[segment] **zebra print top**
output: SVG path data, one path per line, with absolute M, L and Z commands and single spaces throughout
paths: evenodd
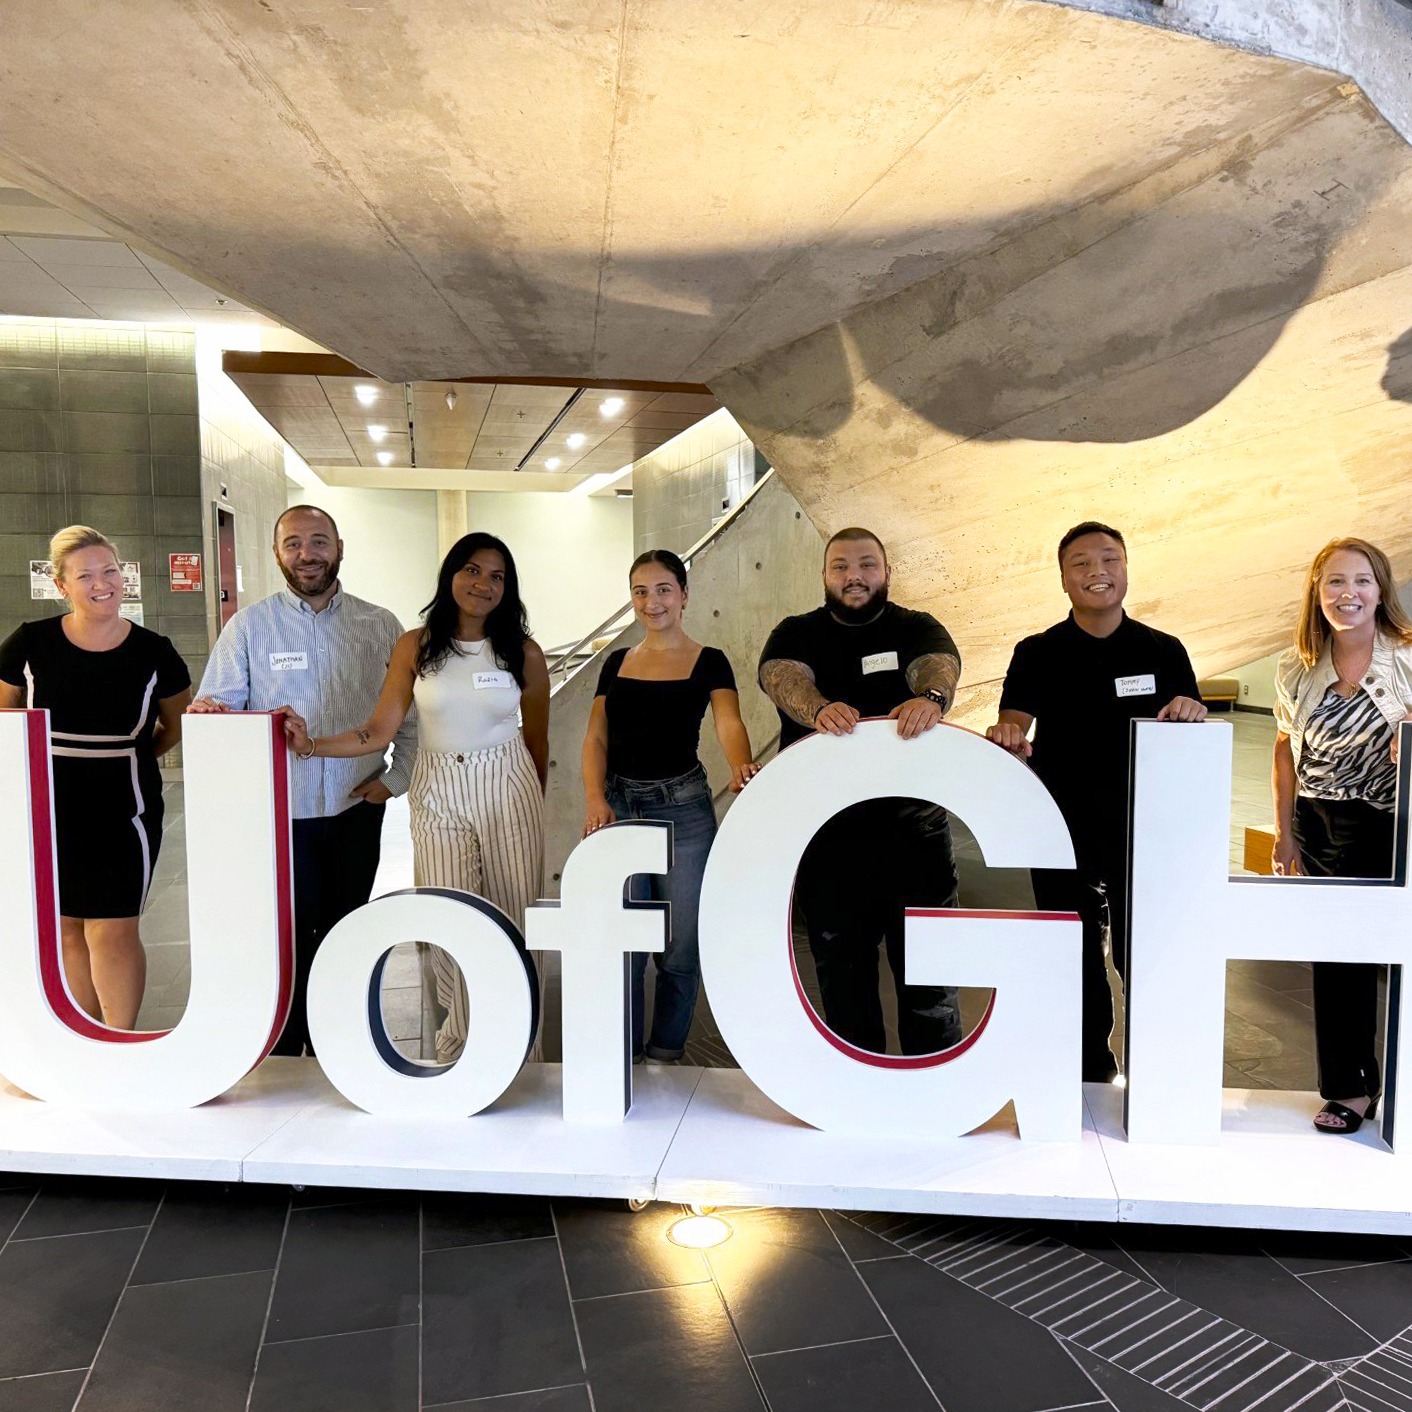
M 1297 769 L 1299 793 L 1307 797 L 1329 800 L 1361 800 L 1387 812 L 1394 808 L 1397 771 L 1390 755 L 1393 728 L 1369 694 L 1361 689 L 1345 700 L 1332 686 L 1308 719 Z

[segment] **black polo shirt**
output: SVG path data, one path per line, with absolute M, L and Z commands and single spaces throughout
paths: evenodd
M 1086 837 L 1108 842 L 1126 838 L 1131 720 L 1152 717 L 1177 695 L 1199 699 L 1197 683 L 1187 652 L 1178 639 L 1124 616 L 1118 629 L 1103 639 L 1081 630 L 1071 615 L 1065 621 L 1022 641 L 1015 647 L 1002 692 L 999 709 L 1023 712 L 1036 718 L 1031 764 L 1058 803 L 1080 847 Z
M 867 717 L 887 716 L 890 710 L 917 695 L 905 679 L 908 666 L 919 657 L 940 652 L 961 659 L 949 632 L 931 615 L 887 603 L 873 621 L 857 625 L 841 623 L 824 606 L 805 614 L 786 618 L 774 629 L 761 655 L 760 666 L 773 659 L 803 662 L 813 671 L 816 686 L 827 702 L 843 701 Z M 782 750 L 813 731 L 780 711 Z

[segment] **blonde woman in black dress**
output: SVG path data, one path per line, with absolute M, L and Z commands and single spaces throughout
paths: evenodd
M 50 714 L 55 823 L 63 957 L 68 988 L 75 1002 L 95 1019 L 117 1029 L 135 1029 L 145 986 L 146 963 L 138 923 L 161 845 L 163 809 L 158 758 L 180 740 L 182 714 L 191 697 L 189 672 L 169 640 L 121 617 L 122 572 L 115 546 L 103 535 L 87 526 L 71 526 L 54 535 L 49 552 L 56 585 L 70 607 L 66 614 L 23 624 L 0 645 L 0 708 L 45 708 Z

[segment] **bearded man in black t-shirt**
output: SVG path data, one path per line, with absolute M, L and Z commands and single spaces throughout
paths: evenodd
M 878 947 L 885 945 L 897 995 L 899 1041 L 904 1055 L 931 1053 L 954 1045 L 962 1038 L 956 988 L 905 984 L 903 950 L 904 908 L 957 905 L 957 878 L 946 811 L 914 799 L 870 799 L 838 813 L 818 831 L 801 860 L 796 896 L 804 914 L 827 1024 L 838 1036 L 859 1049 L 886 1052 L 885 1028 L 878 986 Z M 901 737 L 912 740 L 939 723 L 953 701 L 960 670 L 959 654 L 949 633 L 934 617 L 889 603 L 890 572 L 884 547 L 871 531 L 852 527 L 836 533 L 825 548 L 822 608 L 783 620 L 772 633 L 761 655 L 758 681 L 780 712 L 782 749 L 815 732 L 847 736 L 865 716 L 895 718 Z
M 986 731 L 988 738 L 1030 763 L 1058 804 L 1071 833 L 1076 859 L 1075 870 L 1031 870 L 1036 903 L 1041 910 L 1078 912 L 1083 924 L 1083 1012 L 1082 1079 L 1087 1082 L 1108 1082 L 1119 1072 L 1110 1045 L 1114 1014 L 1103 949 L 1104 923 L 1108 923 L 1112 958 L 1120 980 L 1126 975 L 1128 890 L 1128 802 L 1132 719 L 1200 721 L 1207 717 L 1188 654 L 1179 639 L 1128 618 L 1122 607 L 1127 588 L 1127 558 L 1122 534 L 1108 526 L 1090 520 L 1074 527 L 1060 540 L 1058 553 L 1062 585 L 1073 607 L 1065 621 L 1018 643 L 1002 689 L 998 722 Z

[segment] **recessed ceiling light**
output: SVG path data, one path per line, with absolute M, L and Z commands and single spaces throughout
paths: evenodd
M 599 404 L 600 414 L 605 417 L 612 417 L 622 410 L 626 401 L 620 397 L 609 397 Z
M 561 458 L 557 457 L 549 457 L 544 463 L 546 469 L 550 471 L 554 471 L 558 469 L 562 463 Z
M 454 411 L 457 401 L 457 392 L 453 389 L 449 389 L 445 395 L 445 403 L 448 411 Z
M 354 390 L 357 400 L 364 406 L 372 405 L 379 398 L 379 388 L 369 385 L 357 385 Z
M 369 424 L 366 428 L 368 435 L 373 442 L 379 443 L 385 440 L 388 433 L 388 429 L 385 425 L 375 424 Z
M 380 465 L 387 466 L 393 462 L 394 456 L 392 451 L 379 451 L 376 458 Z
M 584 444 L 587 438 L 585 434 L 580 432 L 576 432 L 566 436 L 566 444 L 570 450 L 576 450 Z

